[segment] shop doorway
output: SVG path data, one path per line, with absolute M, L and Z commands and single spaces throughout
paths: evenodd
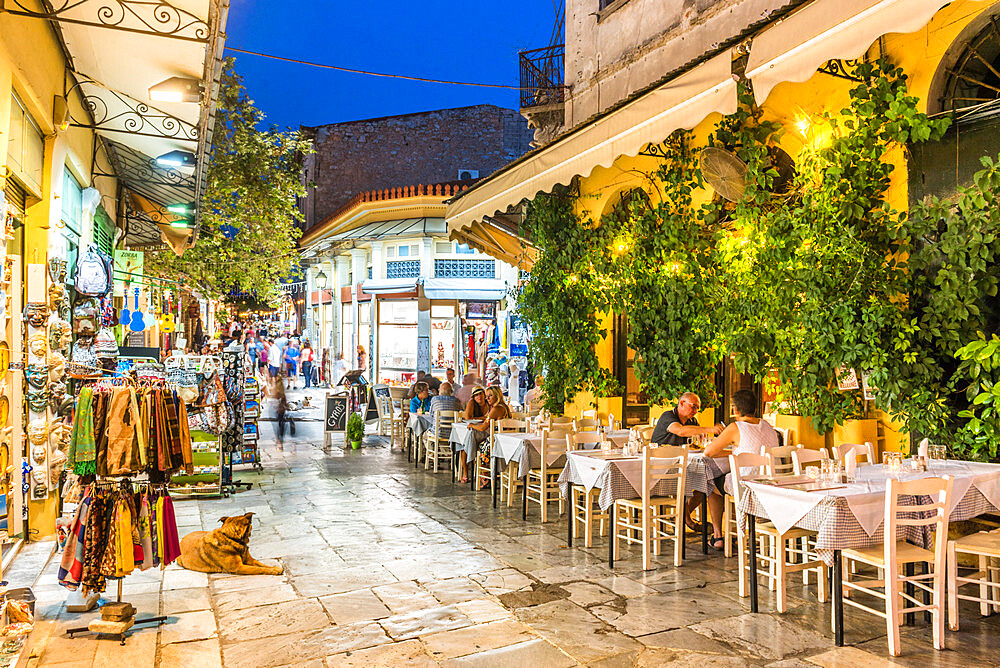
M 621 398 L 624 409 L 623 421 L 627 427 L 639 426 L 649 424 L 650 410 L 645 392 L 641 389 L 634 370 L 635 351 L 628 346 L 628 319 L 626 315 L 617 315 L 614 320 L 613 343 L 613 372 L 622 390 Z
M 734 393 L 741 390 L 751 390 L 757 398 L 757 415 L 762 417 L 764 405 L 763 384 L 757 381 L 753 374 L 740 373 L 734 366 L 731 358 L 727 357 L 719 366 L 719 372 L 716 376 L 716 390 L 720 397 L 721 405 L 715 420 L 720 420 L 728 424 L 734 420 L 731 400 Z

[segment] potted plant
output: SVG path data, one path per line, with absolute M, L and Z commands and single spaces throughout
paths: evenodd
M 349 418 L 346 427 L 346 440 L 350 442 L 352 449 L 359 449 L 363 438 L 365 429 L 364 423 L 358 413 L 352 413 Z

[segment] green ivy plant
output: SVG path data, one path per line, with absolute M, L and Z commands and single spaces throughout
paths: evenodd
M 650 403 L 656 404 L 674 400 L 686 390 L 698 393 L 706 407 L 717 404 L 713 375 L 722 357 L 718 323 L 713 314 L 711 291 L 719 273 L 716 252 L 720 230 L 713 207 L 694 205 L 694 194 L 703 184 L 690 132 L 678 131 L 659 146 L 660 166 L 651 176 L 655 198 L 628 196 L 619 207 L 602 217 L 602 227 L 615 233 L 603 269 L 609 278 L 609 299 L 615 312 L 628 316 L 628 344 L 635 352 L 634 372 Z
M 1000 200 L 1000 159 L 983 158 L 983 169 L 974 175 L 972 187 L 959 188 L 955 196 L 945 200 L 933 196 L 912 208 L 907 221 L 906 252 L 908 256 L 903 289 L 908 298 L 898 313 L 898 325 L 884 346 L 890 351 L 882 372 L 876 376 L 880 396 L 910 431 L 950 445 L 957 456 L 995 457 L 996 443 L 984 441 L 988 420 L 977 414 L 978 422 L 960 420 L 961 411 L 979 411 L 969 407 L 985 385 L 995 385 L 997 379 L 989 364 L 992 359 L 991 344 L 978 345 L 986 333 L 1000 330 L 1000 304 L 997 299 L 1000 282 L 1000 213 L 994 203 Z
M 835 382 L 839 368 L 852 368 L 865 373 L 884 368 L 888 357 L 883 343 L 894 330 L 905 285 L 906 215 L 892 208 L 887 199 L 893 166 L 888 153 L 906 143 L 940 138 L 947 127 L 947 119 L 932 120 L 917 111 L 917 99 L 907 93 L 905 74 L 885 59 L 859 65 L 854 72 L 863 81 L 850 92 L 850 105 L 835 116 L 828 114 L 817 120 L 817 127 L 830 129 L 830 143 L 804 149 L 798 156 L 792 190 L 787 198 L 745 202 L 736 214 L 737 225 L 747 231 L 740 258 L 732 264 L 737 297 L 745 301 L 728 320 L 730 324 L 749 311 L 756 314 L 751 323 L 736 327 L 730 338 L 738 363 L 759 375 L 774 370 L 781 394 L 793 412 L 811 416 L 818 432 L 827 433 L 836 424 L 862 414 L 862 399 L 858 392 L 840 392 Z
M 529 279 L 518 298 L 519 309 L 533 332 L 532 349 L 536 367 L 545 370 L 545 408 L 557 413 L 581 391 L 589 391 L 596 397 L 612 396 L 621 390 L 609 369 L 602 367 L 595 348 L 608 334 L 598 318 L 609 308 L 609 300 L 603 287 L 604 279 L 594 267 L 593 248 L 603 248 L 607 231 L 578 216 L 575 206 L 577 198 L 566 189 L 559 188 L 551 194 L 539 194 L 528 206 L 524 224 L 525 232 L 542 251 L 532 269 Z
M 978 339 L 956 351 L 956 357 L 963 361 L 961 368 L 975 376 L 977 382 L 969 385 L 967 395 L 971 402 L 970 407 L 959 412 L 957 416 L 968 420 L 956 441 L 966 446 L 959 454 L 975 459 L 991 460 L 996 458 L 1000 442 L 1000 337 L 993 333 L 989 340 L 981 331 Z

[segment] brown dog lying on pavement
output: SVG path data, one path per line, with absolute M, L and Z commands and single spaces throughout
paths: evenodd
M 241 516 L 220 518 L 222 527 L 213 531 L 200 531 L 187 534 L 181 541 L 181 555 L 176 562 L 183 568 L 194 571 L 208 573 L 227 573 L 243 575 L 280 575 L 284 569 L 279 566 L 269 566 L 256 560 L 249 555 L 248 544 L 251 533 L 252 511 Z

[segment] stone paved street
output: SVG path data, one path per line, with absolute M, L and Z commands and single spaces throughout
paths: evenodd
M 963 632 L 948 634 L 949 652 L 931 650 L 929 629 L 922 621 L 904 631 L 904 657 L 888 661 L 883 621 L 851 609 L 846 611 L 848 648 L 834 648 L 827 607 L 817 604 L 813 590 L 792 587 L 790 612 L 773 615 L 773 597 L 762 590 L 761 614 L 751 616 L 736 590 L 735 559 L 703 558 L 693 537 L 685 564 L 677 570 L 662 556 L 655 570 L 643 573 L 637 553 L 625 551 L 613 575 L 607 570 L 603 538 L 590 550 L 566 547 L 564 521 L 522 523 L 519 507 L 492 511 L 489 493 L 471 494 L 467 486 L 452 486 L 449 474 L 417 472 L 402 454 L 370 435 L 361 451 L 321 451 L 317 422 L 303 422 L 283 451 L 265 443 L 263 474 L 238 472 L 237 478 L 255 483 L 251 490 L 226 499 L 177 502 L 179 533 L 217 527 L 219 517 L 254 511 L 253 556 L 285 566 L 283 576 L 204 575 L 172 567 L 163 572 L 136 573 L 125 581 L 125 595 L 143 613 L 169 615 L 163 627 L 136 630 L 123 648 L 115 640 L 64 636 L 65 629 L 84 625 L 99 613 L 69 614 L 62 607 L 66 592 L 56 584 L 54 561 L 35 586 L 40 618 L 35 634 L 41 666 L 163 666 L 248 668 L 278 666 L 666 666 L 957 666 L 997 664 L 997 616 L 981 621 L 977 610 L 963 608 Z

